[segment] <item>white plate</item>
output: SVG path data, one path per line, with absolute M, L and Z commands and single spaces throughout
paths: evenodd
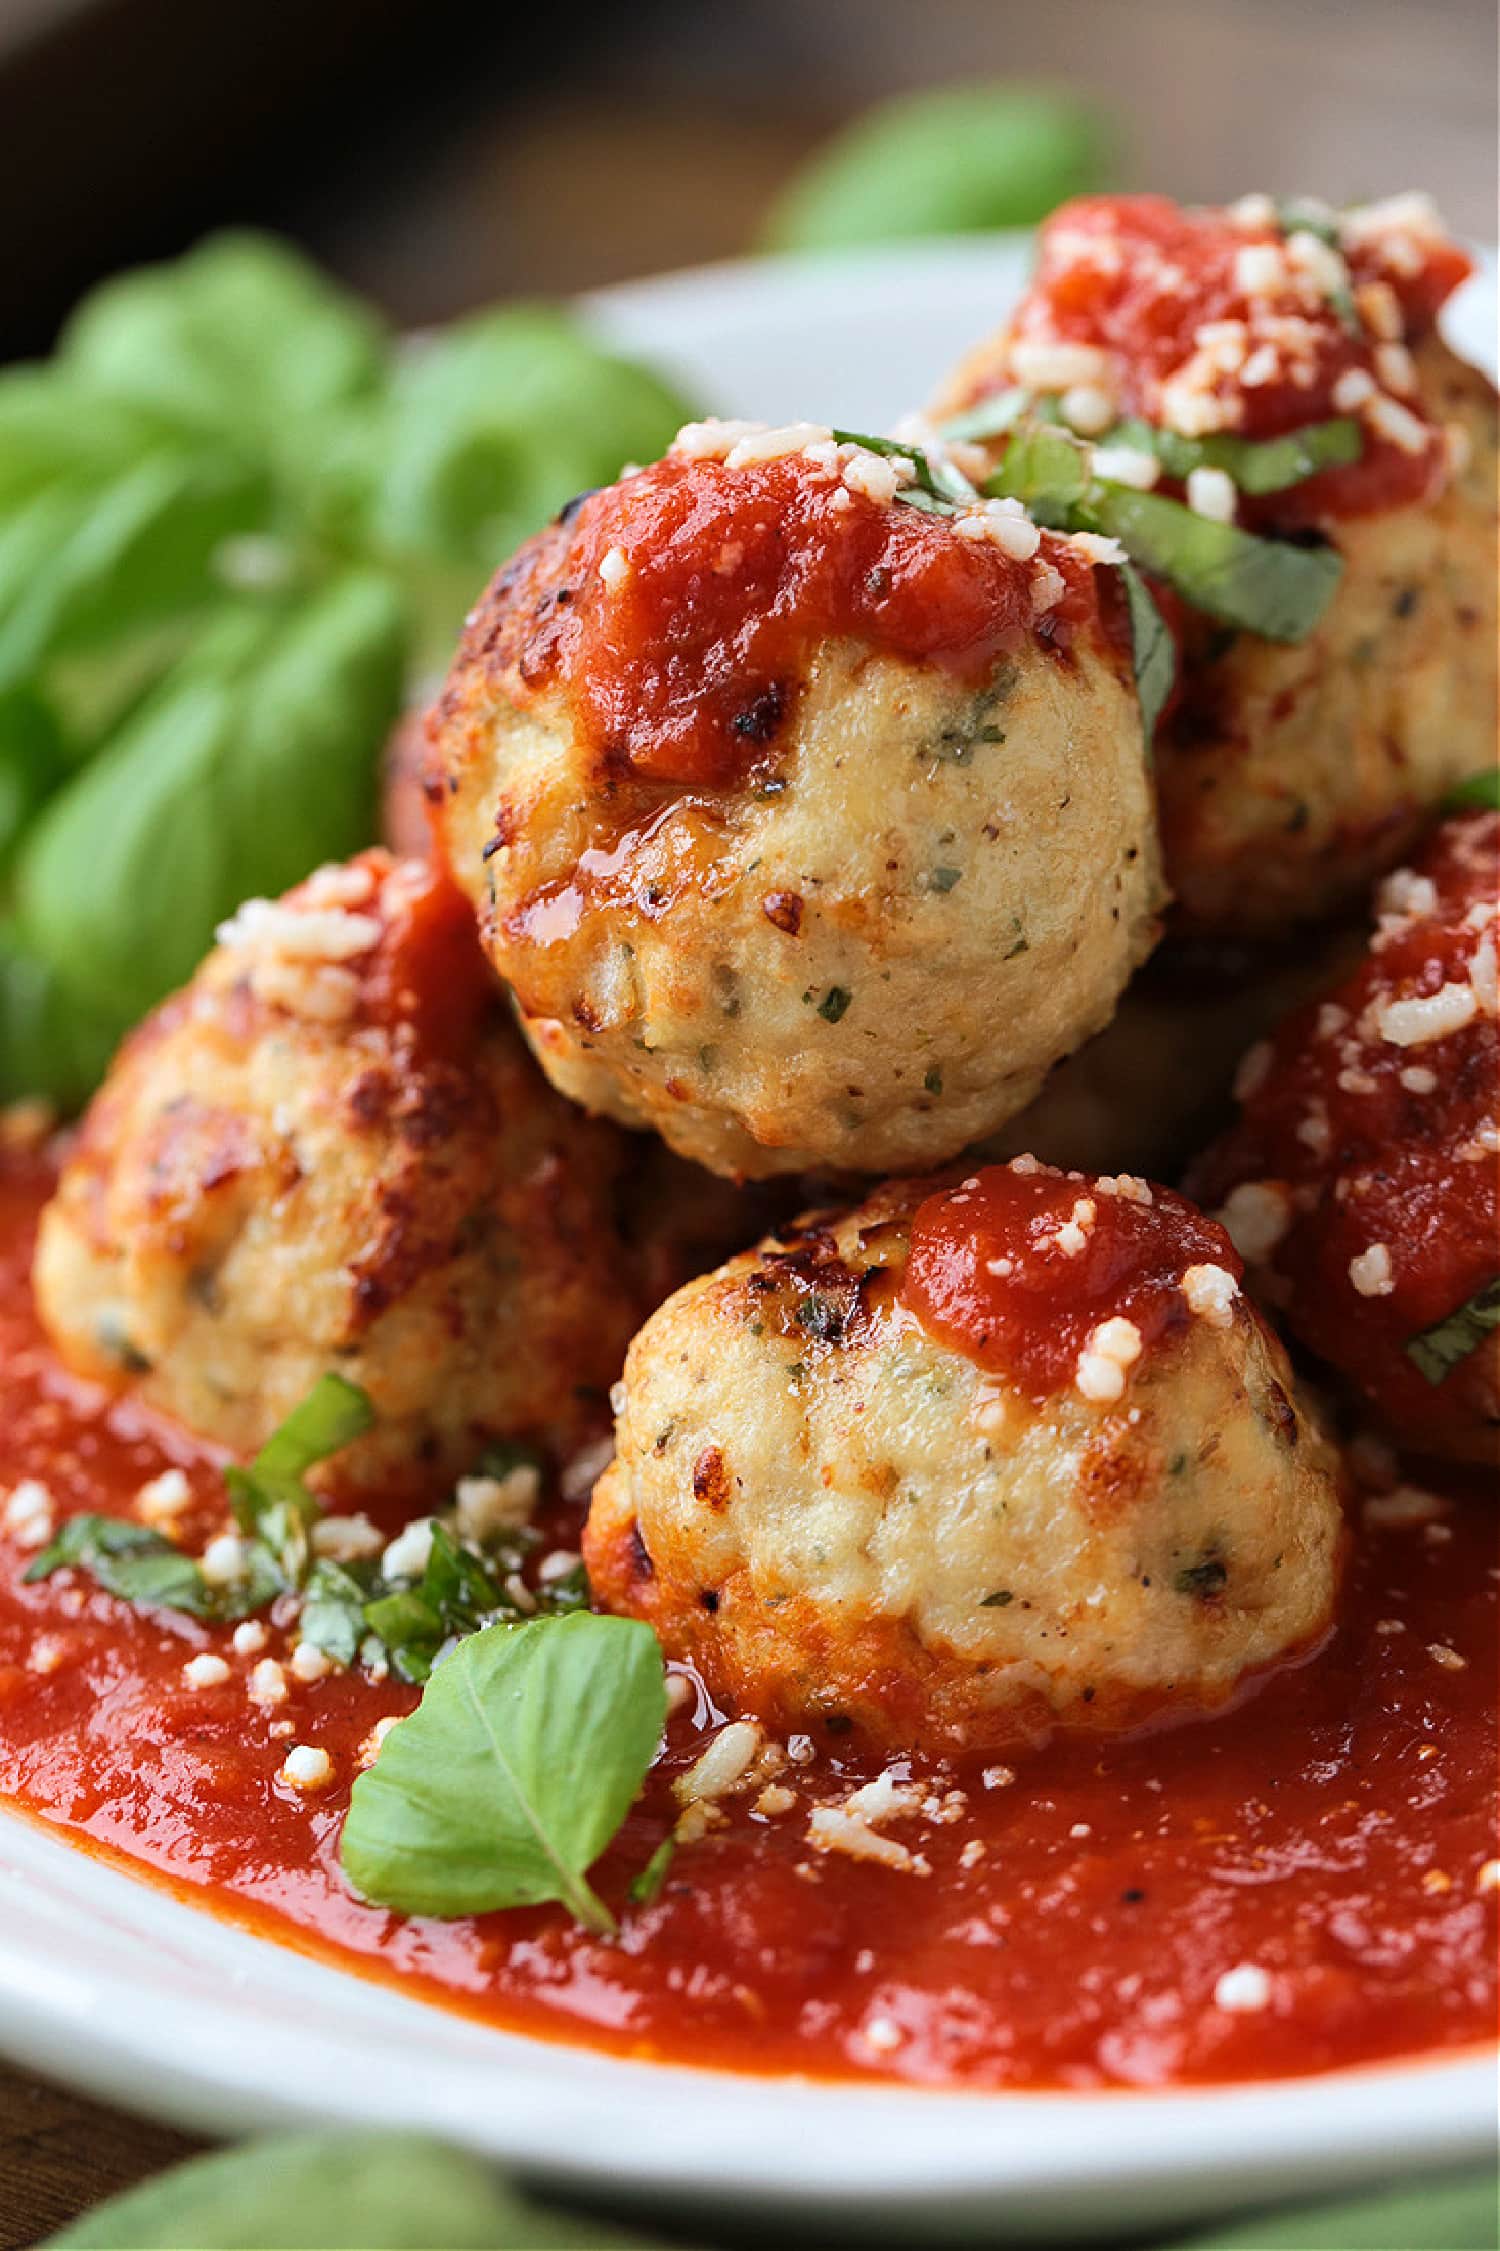
M 503 2034 L 256 1938 L 13 1818 L 0 1823 L 0 2047 L 11 2059 L 181 2124 L 227 2133 L 317 2121 L 427 2129 L 614 2205 L 664 2203 L 697 2215 L 711 2240 L 715 2215 L 775 2212 L 905 2241 L 959 2230 L 1027 2242 L 1169 2225 L 1201 2215 L 1492 2154 L 1497 2065 L 1490 2052 L 1295 2081 L 1182 2094 L 970 2095 L 741 2077 L 643 2064 Z M 867 255 L 726 266 L 602 294 L 588 302 L 597 322 L 623 347 L 656 359 L 720 412 L 877 428 L 924 396 L 941 370 L 1000 317 L 1025 272 L 1026 240 L 1005 237 Z M 1475 358 L 1494 367 L 1493 262 L 1456 305 L 1449 333 Z

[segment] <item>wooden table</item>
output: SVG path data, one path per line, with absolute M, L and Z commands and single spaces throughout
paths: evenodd
M 910 0 L 758 0 L 729 14 L 683 2 L 628 11 L 629 36 L 572 37 L 569 78 L 516 94 L 513 53 L 456 50 L 449 88 L 393 133 L 388 112 L 375 115 L 367 139 L 332 141 L 325 168 L 281 167 L 276 143 L 267 142 L 258 194 L 237 174 L 223 214 L 282 223 L 404 323 L 440 319 L 482 299 L 519 291 L 559 292 L 742 251 L 779 182 L 841 117 L 902 86 L 978 72 L 1064 79 L 1091 90 L 1123 121 L 1124 178 L 1207 199 L 1258 187 L 1351 197 L 1413 184 L 1431 187 L 1457 227 L 1494 236 L 1495 23 L 1490 0 L 1138 0 L 1130 8 L 1108 0 L 924 0 L 920 40 L 911 40 Z M 188 2153 L 190 2141 L 16 2073 L 0 2072 L 0 2251 L 15 2251 L 99 2199 Z

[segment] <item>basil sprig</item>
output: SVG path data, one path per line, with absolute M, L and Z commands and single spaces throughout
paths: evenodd
M 1095 477 L 1091 449 L 1059 428 L 1029 421 L 1019 424 L 987 492 L 1019 498 L 1036 519 L 1064 530 L 1091 530 L 1117 539 L 1139 568 L 1171 585 L 1191 606 L 1227 624 L 1277 642 L 1299 643 L 1316 628 L 1340 580 L 1343 559 L 1330 547 L 1304 547 L 1256 536 L 1197 514 L 1176 501 Z
M 368 1901 L 407 1913 L 449 1918 L 558 1900 L 587 1928 L 603 1936 L 616 1931 L 615 1917 L 586 1880 L 588 1872 L 622 1825 L 657 1751 L 666 1719 L 665 1667 L 655 1635 L 639 1621 L 583 1613 L 514 1627 L 490 1627 L 461 1642 L 430 1680 L 415 1712 L 389 1732 L 375 1764 L 357 1778 L 341 1839 L 340 1862 L 354 1890 Z
M 179 1611 L 207 1621 L 228 1622 L 266 1608 L 281 1593 L 299 1588 L 308 1576 L 310 1529 L 321 1507 L 305 1483 L 307 1473 L 370 1428 L 374 1413 L 366 1393 L 332 1372 L 325 1375 L 271 1437 L 248 1467 L 229 1467 L 224 1474 L 235 1520 L 245 1537 L 241 1572 L 230 1584 L 210 1583 L 198 1562 L 159 1533 L 131 1520 L 86 1513 L 70 1517 L 28 1567 L 27 1582 L 38 1581 L 65 1567 L 86 1570 L 102 1589 L 141 1608 Z
M 1500 1327 L 1500 1276 L 1494 1278 L 1452 1312 L 1408 1340 L 1404 1349 L 1426 1381 L 1436 1388 Z
M 1169 476 L 1183 483 L 1196 468 L 1209 467 L 1225 471 L 1239 490 L 1254 497 L 1288 489 L 1329 468 L 1348 465 L 1361 457 L 1364 441 L 1360 424 L 1351 417 L 1339 417 L 1308 425 L 1267 440 L 1249 440 L 1227 432 L 1192 438 L 1133 417 L 1122 421 L 1097 442 L 1103 447 L 1127 447 L 1155 455 Z
M 89 1093 L 121 1032 L 196 966 L 219 924 L 247 894 L 276 895 L 321 861 L 345 857 L 374 836 L 379 752 L 412 681 L 444 663 L 477 583 L 572 495 L 660 453 L 689 408 L 651 374 L 605 353 L 563 312 L 519 306 L 479 314 L 418 347 L 397 343 L 374 313 L 275 240 L 236 233 L 108 283 L 84 301 L 47 362 L 0 371 L 0 1102 L 39 1093 L 70 1107 Z

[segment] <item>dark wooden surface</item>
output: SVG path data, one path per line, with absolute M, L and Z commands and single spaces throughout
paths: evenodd
M 1350 197 L 1412 184 L 1432 188 L 1457 227 L 1494 237 L 1496 19 L 1485 0 L 1045 0 L 924 0 L 917 40 L 909 0 L 749 0 L 733 9 L 648 0 L 633 10 L 568 10 L 566 55 L 463 29 L 462 10 L 375 4 L 284 11 L 304 34 L 294 55 L 266 48 L 264 30 L 281 12 L 237 4 L 207 11 L 172 0 L 88 7 L 79 0 L 63 50 L 37 50 L 19 78 L 0 67 L 0 178 L 11 172 L 8 209 L 57 208 L 47 263 L 29 226 L 9 268 L 26 301 L 0 296 L 0 329 L 37 343 L 69 291 L 116 257 L 173 250 L 220 217 L 281 224 L 403 322 L 432 321 L 507 292 L 561 292 L 743 251 L 776 187 L 842 117 L 903 86 L 975 73 L 1065 79 L 1095 93 L 1122 121 L 1123 179 L 1210 199 L 1255 187 Z M 190 2152 L 188 2139 L 0 2068 L 0 2251 L 18 2251 L 98 2200 Z M 125 70 L 157 116 L 189 103 L 189 61 L 172 41 L 188 35 L 212 89 L 191 112 L 191 176 L 157 152 L 146 161 L 118 80 Z M 81 134 L 67 134 L 37 106 L 71 100 L 84 103 Z M 4 122 L 25 115 L 24 142 Z

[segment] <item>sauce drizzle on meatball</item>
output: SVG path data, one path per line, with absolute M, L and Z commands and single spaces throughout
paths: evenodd
M 735 469 L 720 461 L 669 457 L 586 499 L 552 558 L 573 591 L 565 606 L 531 579 L 523 646 L 509 651 L 529 686 L 560 680 L 603 766 L 673 786 L 718 788 L 739 785 L 774 765 L 816 645 L 846 635 L 887 653 L 942 665 L 967 682 L 981 683 L 1030 637 L 1064 657 L 1074 632 L 1101 625 L 1092 564 L 1064 540 L 1045 534 L 1036 560 L 1048 568 L 1046 607 L 1037 605 L 1035 569 L 987 541 L 957 537 L 950 523 L 912 506 L 870 499 L 799 453 Z
M 989 1369 L 1003 1373 L 1040 1403 L 1075 1381 L 1088 1397 L 1106 1401 L 1124 1389 L 1124 1373 L 1154 1343 L 1196 1315 L 1214 1319 L 1231 1307 L 1244 1267 L 1225 1231 L 1182 1197 L 1129 1176 L 1099 1177 L 1047 1167 L 1025 1157 L 983 1171 L 926 1198 L 915 1214 L 902 1299 L 931 1333 Z
M 1160 195 L 1084 198 L 1063 206 L 1042 229 L 1037 276 L 1014 316 L 1005 368 L 994 369 L 994 382 L 1008 381 L 1080 401 L 1085 427 L 1097 393 L 1096 431 L 1124 412 L 1191 437 L 1226 429 L 1255 440 L 1273 437 L 1346 413 L 1361 417 L 1365 441 L 1362 456 L 1276 496 L 1261 513 L 1299 524 L 1423 500 L 1447 473 L 1444 434 L 1422 416 L 1406 347 L 1431 331 L 1442 304 L 1470 271 L 1470 262 L 1427 212 L 1407 200 L 1350 214 L 1281 212 L 1262 196 L 1225 209 L 1183 207 Z

